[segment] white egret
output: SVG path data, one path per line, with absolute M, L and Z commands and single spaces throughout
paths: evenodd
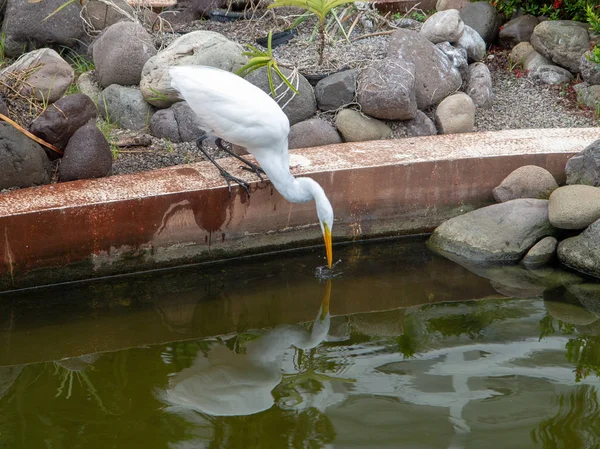
M 278 105 L 268 94 L 235 74 L 211 67 L 203 66 L 185 67 L 170 67 L 171 85 L 188 104 L 198 117 L 202 127 L 207 133 L 229 142 L 243 147 L 253 155 L 274 186 L 284 198 L 291 202 L 300 203 L 314 200 L 325 243 L 328 266 L 332 267 L 332 247 L 331 234 L 334 218 L 333 209 L 322 187 L 314 180 L 304 177 L 295 178 L 290 172 L 288 146 L 289 120 Z M 208 157 L 217 167 L 228 182 L 235 181 L 248 191 L 248 183 L 229 174 L 213 159 L 205 152 Z M 233 154 L 256 171 L 256 166 Z

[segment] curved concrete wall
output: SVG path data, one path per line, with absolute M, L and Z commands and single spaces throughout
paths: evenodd
M 0 195 L 0 291 L 12 289 L 224 258 L 240 255 L 320 243 L 322 239 L 313 203 L 289 204 L 266 182 L 252 182 L 249 200 L 242 189 L 234 188 L 230 198 L 225 182 L 209 161 L 131 175 L 64 183 L 20 190 Z M 294 175 L 309 175 L 321 183 L 330 199 L 337 215 L 333 232 L 335 241 L 428 232 L 448 218 L 492 202 L 491 190 L 511 171 L 523 165 L 532 164 L 546 167 L 561 183 L 566 161 L 600 136 L 598 128 L 501 131 L 343 144 L 293 151 L 291 163 Z M 226 169 L 248 180 L 255 179 L 233 159 L 222 162 Z

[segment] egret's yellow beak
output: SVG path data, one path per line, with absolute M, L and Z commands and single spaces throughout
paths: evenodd
M 326 285 L 321 307 L 321 319 L 325 319 L 329 312 L 329 308 L 331 292 L 331 281 L 329 278 L 326 283 Z
M 332 266 L 332 239 L 331 232 L 327 224 L 323 223 L 324 234 L 324 238 L 326 250 L 327 260 L 328 266 L 331 270 Z

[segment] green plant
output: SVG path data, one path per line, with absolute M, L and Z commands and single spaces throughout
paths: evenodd
M 105 119 L 97 119 L 97 125 L 99 129 L 102 133 L 106 139 L 110 146 L 113 159 L 115 159 L 119 156 L 120 152 L 118 147 L 116 143 L 116 140 L 112 134 L 114 129 L 116 128 L 116 125 L 111 122 L 105 98 L 104 101 L 104 113 Z
M 262 51 L 251 45 L 246 43 L 248 51 L 241 53 L 245 56 L 247 56 L 251 59 L 245 65 L 236 71 L 237 74 L 243 77 L 255 70 L 256 70 L 262 67 L 267 67 L 267 74 L 271 93 L 274 98 L 276 95 L 276 89 L 274 85 L 272 71 L 274 71 L 287 86 L 298 95 L 298 90 L 292 85 L 290 81 L 282 72 L 272 54 L 272 31 L 270 31 L 268 37 L 267 52 Z
M 272 8 L 288 6 L 301 8 L 306 10 L 313 14 L 318 18 L 319 24 L 318 30 L 320 39 L 320 43 L 318 49 L 319 65 L 323 65 L 323 57 L 325 45 L 325 34 L 326 18 L 333 12 L 334 8 L 348 3 L 352 3 L 356 0 L 274 0 L 274 3 L 268 6 L 268 8 Z
M 159 101 L 170 102 L 167 96 L 159 91 L 153 88 L 150 88 L 150 91 L 155 95 L 153 96 L 148 98 L 149 101 Z

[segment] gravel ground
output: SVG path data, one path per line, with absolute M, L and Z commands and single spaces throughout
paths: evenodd
M 572 87 L 556 86 L 552 87 L 534 83 L 526 77 L 510 72 L 507 68 L 506 53 L 492 50 L 485 61 L 492 74 L 495 101 L 493 107 L 486 110 L 478 109 L 476 113 L 475 131 L 492 131 L 505 129 L 591 127 L 598 126 L 598 120 L 590 109 L 582 109 L 577 104 Z M 167 143 L 160 139 L 149 137 L 152 143 L 146 147 L 120 148 L 113 165 L 113 174 L 123 174 L 200 161 L 205 159 L 193 143 L 173 144 Z M 384 57 L 388 36 L 378 36 L 357 40 L 352 46 L 339 42 L 331 51 L 330 57 L 339 61 L 350 61 L 352 66 L 359 66 L 365 60 L 364 55 L 369 53 L 379 58 Z M 222 27 L 224 26 L 239 30 L 230 24 L 217 24 L 207 20 L 194 28 L 214 29 L 229 34 Z M 313 49 L 303 41 L 296 44 L 298 50 L 305 60 L 314 54 Z M 277 51 L 283 60 L 289 59 L 293 48 Z M 227 156 L 211 145 L 211 153 L 217 157 Z M 115 137 L 124 140 L 130 134 L 120 130 Z M 334 119 L 334 114 L 318 114 L 331 123 Z M 261 34 L 254 28 L 249 28 L 251 36 Z M 399 133 L 393 137 L 402 137 Z

